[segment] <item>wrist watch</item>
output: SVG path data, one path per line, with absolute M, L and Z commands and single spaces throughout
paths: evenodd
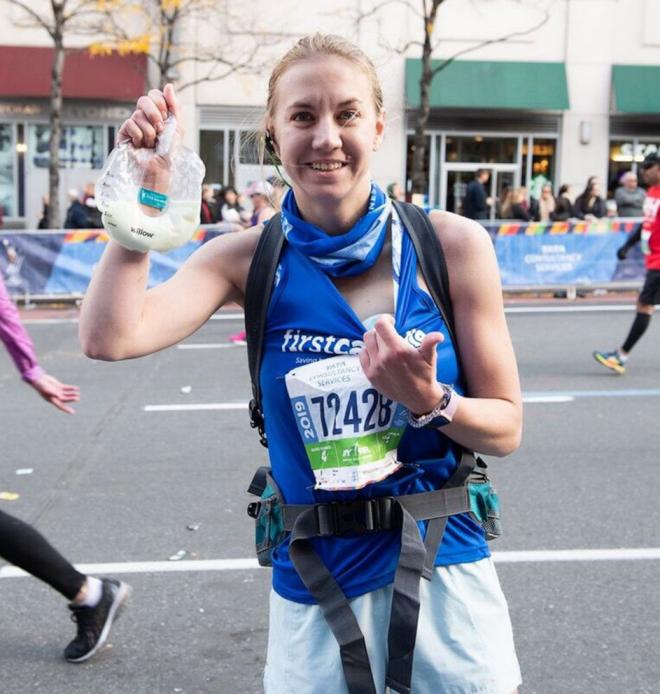
M 444 384 L 440 384 L 443 391 L 443 396 L 438 405 L 429 412 L 418 416 L 409 411 L 408 422 L 413 428 L 425 428 L 434 429 L 439 428 L 451 422 L 458 406 L 459 396 L 450 385 Z

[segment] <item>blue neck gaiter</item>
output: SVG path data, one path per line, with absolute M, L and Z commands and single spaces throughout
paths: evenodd
M 288 191 L 283 199 L 281 214 L 283 232 L 288 243 L 311 260 L 324 272 L 334 277 L 345 277 L 360 274 L 374 265 L 384 244 L 387 228 L 387 221 L 391 213 L 391 202 L 384 192 L 372 182 L 367 213 L 346 233 L 336 236 L 331 235 L 301 218 L 292 189 Z

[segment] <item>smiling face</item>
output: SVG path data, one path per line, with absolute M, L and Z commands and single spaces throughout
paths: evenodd
M 377 112 L 370 78 L 365 71 L 351 61 L 339 56 L 319 55 L 292 64 L 281 76 L 277 84 L 272 114 L 268 126 L 277 152 L 290 178 L 298 206 L 304 216 L 318 217 L 326 209 L 341 207 L 346 212 L 354 209 L 363 212 L 370 192 L 370 163 L 372 154 L 380 143 L 384 128 L 384 114 Z

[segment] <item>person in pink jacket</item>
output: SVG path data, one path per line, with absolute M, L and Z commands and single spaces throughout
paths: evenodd
M 72 615 L 77 624 L 77 636 L 65 647 L 64 656 L 70 662 L 83 662 L 96 653 L 106 640 L 113 621 L 131 590 L 128 585 L 115 579 L 87 576 L 79 572 L 49 544 L 43 536 L 28 524 L 0 510 L 0 557 L 45 582 L 67 598 Z M 73 415 L 74 411 L 70 404 L 80 401 L 78 386 L 64 384 L 40 367 L 32 342 L 20 319 L 17 309 L 9 296 L 0 273 L 0 337 L 24 381 L 29 385 L 45 400 L 63 412 Z

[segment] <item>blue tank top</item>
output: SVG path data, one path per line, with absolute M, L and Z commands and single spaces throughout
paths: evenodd
M 274 477 L 287 503 L 304 504 L 416 493 L 440 488 L 456 468 L 460 447 L 439 431 L 407 427 L 398 446 L 398 459 L 404 466 L 384 480 L 353 491 L 314 490 L 314 476 L 292 411 L 284 375 L 303 364 L 338 355 L 357 354 L 363 346 L 364 325 L 329 278 L 303 255 L 286 244 L 277 272 L 267 318 L 261 374 L 262 398 L 270 460 Z M 312 544 L 348 598 L 355 597 L 392 583 L 400 549 L 399 530 L 354 537 L 314 538 Z M 458 392 L 462 392 L 462 380 L 454 348 L 443 320 L 432 299 L 417 283 L 417 260 L 411 240 L 404 230 L 401 246 L 401 262 L 395 322 L 397 332 L 412 341 L 431 331 L 441 331 L 446 339 L 438 347 L 438 380 L 453 384 Z M 445 565 L 476 561 L 490 555 L 482 528 L 466 514 L 449 517 L 435 565 Z M 315 603 L 288 558 L 288 538 L 273 552 L 273 589 L 283 597 L 298 603 Z M 424 535 L 426 523 L 420 522 L 420 530 Z

